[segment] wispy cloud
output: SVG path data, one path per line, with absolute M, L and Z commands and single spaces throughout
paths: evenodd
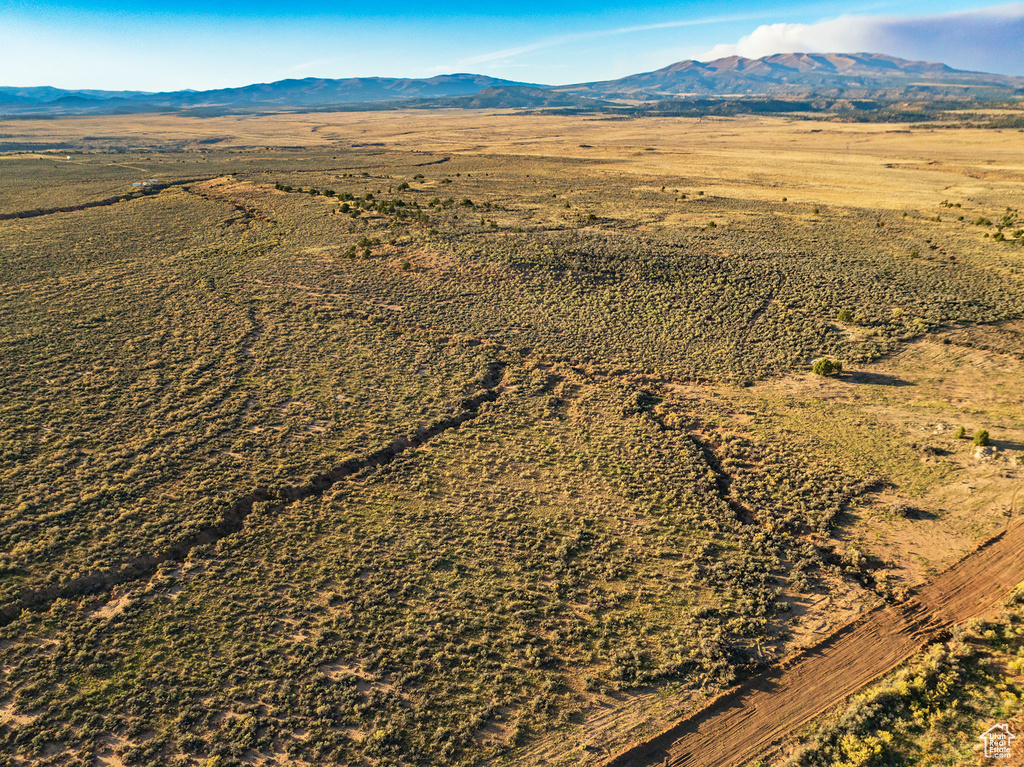
M 505 61 L 540 50 L 564 46 L 575 43 L 615 36 L 667 29 L 692 27 L 761 19 L 765 18 L 767 14 L 763 13 L 733 15 L 684 20 L 679 20 L 642 25 L 613 28 L 548 37 L 531 43 L 472 56 L 458 61 L 459 66 L 473 65 L 496 61 Z
M 1024 74 L 1024 3 L 1014 3 L 972 10 L 938 15 L 913 17 L 849 15 L 812 24 L 777 23 L 760 26 L 734 44 L 717 45 L 703 56 L 708 59 L 737 55 L 755 58 L 776 53 L 795 52 L 878 52 L 913 59 L 939 61 L 958 68 L 1012 74 Z
M 326 66 L 334 64 L 341 60 L 336 57 L 322 58 L 291 65 L 282 70 L 284 74 L 289 75 L 300 74 L 321 69 Z

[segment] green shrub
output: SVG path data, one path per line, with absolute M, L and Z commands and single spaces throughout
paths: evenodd
M 976 431 L 973 440 L 974 444 L 980 446 L 987 446 L 990 440 L 988 430 L 981 429 Z
M 829 376 L 836 375 L 842 372 L 842 362 L 832 360 L 826 357 L 815 361 L 811 370 L 817 375 L 824 376 Z
M 837 321 L 845 323 L 849 323 L 853 321 L 853 313 L 851 310 L 843 308 L 845 309 L 840 310 L 837 316 Z
M 966 432 L 965 427 L 961 426 L 957 428 L 954 434 L 954 439 L 964 439 Z

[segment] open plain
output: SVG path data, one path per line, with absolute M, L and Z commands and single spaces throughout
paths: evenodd
M 0 765 L 600 765 L 692 718 L 693 712 L 768 689 L 805 657 L 828 669 L 828 647 L 865 662 L 843 689 L 792 712 L 743 759 L 758 758 L 859 686 L 896 667 L 939 631 L 994 611 L 1018 580 L 1015 520 L 1024 510 L 1024 153 L 1021 131 L 780 118 L 646 118 L 431 110 L 194 117 L 169 115 L 5 120 L 0 132 Z M 1001 715 L 1019 716 L 1019 668 L 998 666 L 1003 691 Z M 904 754 L 918 739 L 875 736 L 870 758 Z M 983 637 L 1012 649 L 1020 610 Z M 974 764 L 973 739 L 943 752 L 955 763 Z M 970 728 L 992 711 L 919 725 Z M 838 376 L 811 372 L 820 357 L 843 362 Z M 688 759 L 659 741 L 672 764 Z M 870 649 L 847 646 L 859 630 Z

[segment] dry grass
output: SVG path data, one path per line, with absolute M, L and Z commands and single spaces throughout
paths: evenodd
M 72 162 L 38 151 L 6 159 L 2 214 L 102 202 L 129 192 L 136 177 L 188 182 L 139 199 L 0 222 L 2 401 L 0 412 L 0 532 L 7 624 L 0 649 L 4 687 L 0 764 L 123 764 L 432 763 L 587 763 L 870 605 L 926 578 L 1003 522 L 1021 476 L 1021 239 L 1022 165 L 1015 132 L 926 130 L 775 119 L 636 119 L 419 112 L 194 119 L 154 116 L 5 122 L 13 141 L 76 141 Z M 989 429 L 997 452 L 980 460 L 953 429 Z M 839 379 L 812 377 L 809 362 L 826 353 L 847 363 Z M 224 521 L 255 489 L 237 526 Z M 117 582 L 93 595 L 81 584 Z

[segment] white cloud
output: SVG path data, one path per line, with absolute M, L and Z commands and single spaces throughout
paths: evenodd
M 570 44 L 611 37 L 668 29 L 694 27 L 763 18 L 763 13 L 698 18 L 700 19 L 679 20 L 627 27 L 620 27 L 567 34 L 545 38 L 532 43 L 464 58 L 459 61 L 459 65 L 472 65 L 486 62 L 505 61 L 525 54 L 544 49 L 561 47 Z
M 776 53 L 797 52 L 866 52 L 883 53 L 909 59 L 938 61 L 956 68 L 1010 74 L 1024 75 L 1024 3 L 1013 3 L 968 11 L 920 17 L 870 16 L 844 16 L 811 24 L 778 23 L 760 26 L 734 44 L 717 45 L 701 57 L 707 60 L 732 55 L 755 58 Z

